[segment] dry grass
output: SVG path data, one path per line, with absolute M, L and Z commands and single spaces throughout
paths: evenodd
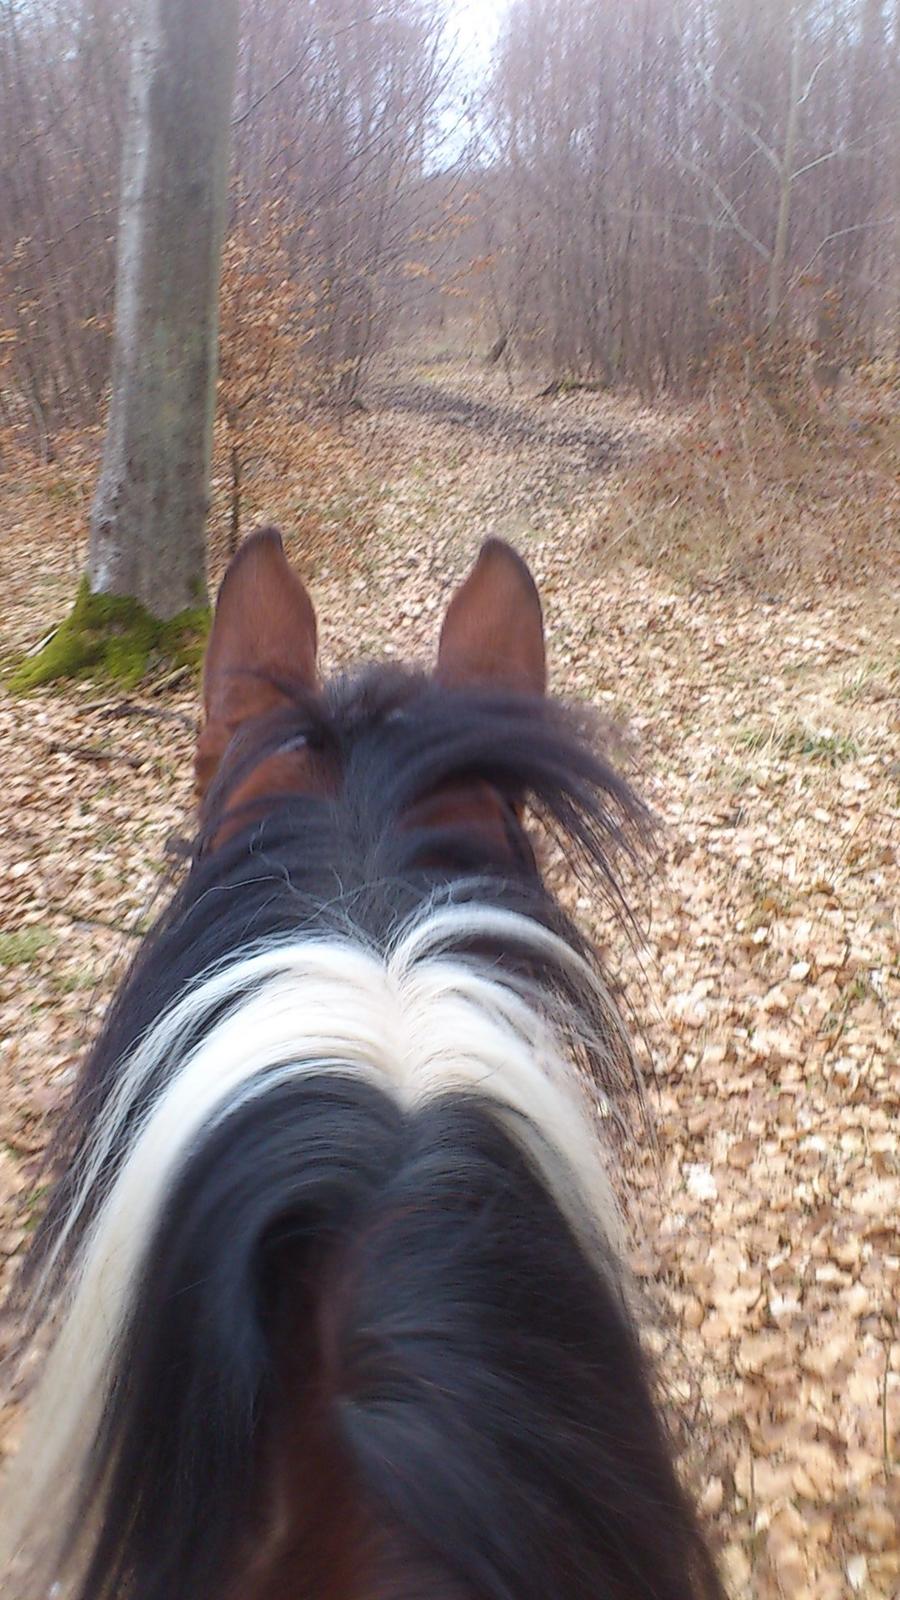
M 610 552 L 690 580 L 728 579 L 777 590 L 785 581 L 860 583 L 895 569 L 900 556 L 900 373 L 885 365 L 861 373 L 840 395 L 822 396 L 804 375 L 787 394 L 773 397 L 764 384 L 730 380 L 713 382 L 703 402 L 672 416 L 671 433 L 625 469 L 613 484 L 595 535 L 602 559 Z

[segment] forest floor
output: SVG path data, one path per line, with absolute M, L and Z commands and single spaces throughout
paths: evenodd
M 581 893 L 577 912 L 597 933 L 626 992 L 647 1068 L 656 1142 L 640 1137 L 626 1162 L 636 1216 L 635 1266 L 649 1296 L 651 1332 L 676 1428 L 734 1599 L 895 1597 L 900 1593 L 899 1470 L 900 968 L 900 674 L 897 579 L 866 570 L 867 584 L 784 577 L 764 585 L 638 567 L 615 546 L 617 474 L 657 448 L 678 419 L 621 400 L 581 394 L 540 399 L 526 387 L 509 396 L 501 375 L 438 362 L 385 373 L 329 448 L 339 468 L 310 488 L 302 464 L 250 471 L 249 508 L 280 521 L 317 602 L 326 665 L 373 653 L 429 660 L 446 596 L 488 533 L 512 539 L 531 563 L 544 598 L 553 689 L 593 701 L 627 728 L 662 827 L 659 857 L 635 898 L 644 940 L 640 949 Z M 196 683 L 160 675 L 129 694 L 83 682 L 0 703 L 0 1261 L 9 1277 L 42 1202 L 40 1158 L 54 1116 L 126 958 L 159 901 L 167 838 L 188 828 Z M 0 485 L 4 651 L 32 648 L 67 607 L 85 556 L 86 514 L 96 459 L 94 440 L 72 443 L 58 460 Z M 19 1417 L 12 1403 L 0 1415 L 0 1449 L 14 1445 Z M 221 507 L 214 525 L 214 577 L 221 571 Z

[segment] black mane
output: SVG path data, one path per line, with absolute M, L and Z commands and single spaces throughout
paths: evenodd
M 619 1273 L 603 1271 L 527 1149 L 477 1091 L 406 1104 L 336 1060 L 327 1071 L 272 1076 L 190 1140 L 148 1239 L 62 1555 L 65 1560 L 97 1517 L 77 1600 L 210 1600 L 226 1592 L 282 1600 L 301 1594 L 445 1594 L 459 1600 L 724 1600 L 702 1533 L 680 1483 Z M 242 727 L 207 798 L 185 881 L 139 952 L 87 1065 L 54 1153 L 62 1174 L 30 1255 L 27 1282 L 51 1259 L 38 1313 L 46 1314 L 154 1099 L 165 1096 L 171 1063 L 153 1056 L 84 1206 L 72 1207 L 92 1131 L 118 1081 L 118 1066 L 202 976 L 278 939 L 337 935 L 385 953 L 415 915 L 449 903 L 519 913 L 556 935 L 585 965 L 505 927 L 492 934 L 473 916 L 455 948 L 527 978 L 572 1021 L 571 1054 L 612 1097 L 629 1086 L 630 1057 L 614 1004 L 592 975 L 594 955 L 542 878 L 525 815 L 537 818 L 568 858 L 627 917 L 618 863 L 637 858 L 649 815 L 600 750 L 599 730 L 583 712 L 512 693 L 450 691 L 411 673 L 373 668 Z M 243 818 L 234 807 L 244 781 L 277 754 L 311 748 L 338 780 L 326 793 L 256 796 Z M 288 1473 L 289 1526 L 269 1577 L 254 1588 L 240 1568 L 265 1533 L 273 1484 L 269 1461 Z M 468 785 L 487 786 L 503 826 L 429 824 L 429 797 Z M 349 1540 L 362 1562 L 356 1584 L 334 1580 Z M 173 1050 L 182 1064 L 193 1034 Z
M 116 1069 L 156 1020 L 203 974 L 252 944 L 302 933 L 352 934 L 382 949 L 415 911 L 433 901 L 466 900 L 519 912 L 557 932 L 570 947 L 592 958 L 587 943 L 542 881 L 520 803 L 549 831 L 582 881 L 587 875 L 624 918 L 629 911 L 615 866 L 625 857 L 634 862 L 652 825 L 648 811 L 599 748 L 600 726 L 583 708 L 571 709 L 549 699 L 505 692 L 445 690 L 423 675 L 391 667 L 371 667 L 333 681 L 319 697 L 296 695 L 288 708 L 247 724 L 233 742 L 205 806 L 186 879 L 144 942 L 110 1010 L 50 1155 L 60 1178 L 27 1260 L 25 1281 L 30 1283 L 69 1205 L 79 1158 L 94 1120 L 115 1082 Z M 233 791 L 262 761 L 302 742 L 334 758 L 341 778 L 336 796 L 276 795 L 219 844 Z M 472 779 L 488 783 L 503 802 L 508 847 L 502 850 L 489 833 L 473 828 L 441 829 L 403 826 L 413 806 L 444 783 Z M 622 1031 L 614 1014 L 598 1015 L 596 993 L 567 995 L 588 1012 L 587 1022 L 608 1045 L 608 1055 L 587 1064 L 615 1095 L 631 1067 L 622 1063 Z M 533 964 L 533 953 L 519 954 L 508 941 L 485 953 L 498 965 Z M 89 1207 L 58 1262 L 62 1277 L 90 1219 Z M 555 969 L 539 975 L 551 990 L 571 988 L 570 977 Z

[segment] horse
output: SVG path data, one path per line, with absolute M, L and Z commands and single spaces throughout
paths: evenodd
M 722 1600 L 718 1577 L 692 1501 L 680 1483 L 633 1312 L 606 1134 L 632 1091 L 627 1037 L 599 960 L 543 879 L 534 819 L 623 906 L 621 852 L 638 853 L 649 813 L 598 745 L 589 715 L 548 698 L 542 606 L 529 567 L 508 545 L 490 539 L 446 609 L 433 673 L 376 664 L 320 684 L 315 609 L 275 530 L 263 529 L 239 547 L 220 588 L 204 664 L 204 716 L 196 750 L 197 828 L 183 882 L 138 952 L 85 1065 L 54 1145 L 56 1184 L 24 1268 L 28 1334 L 42 1355 L 27 1433 L 2 1498 L 4 1595 L 23 1600 L 385 1600 Z

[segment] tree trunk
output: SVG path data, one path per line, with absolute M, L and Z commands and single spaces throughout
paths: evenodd
M 799 20 L 795 13 L 792 22 L 788 100 L 784 144 L 779 164 L 779 186 L 777 218 L 768 276 L 766 318 L 767 330 L 771 333 L 778 321 L 784 300 L 790 229 L 790 218 L 794 165 L 800 114 L 800 29 Z
M 112 397 L 100 477 L 92 513 L 88 575 L 91 592 L 136 598 L 151 615 L 166 620 L 204 601 L 206 594 L 205 529 L 215 396 L 218 286 L 226 191 L 231 108 L 237 45 L 238 0 L 144 0 L 134 46 L 120 213 Z

